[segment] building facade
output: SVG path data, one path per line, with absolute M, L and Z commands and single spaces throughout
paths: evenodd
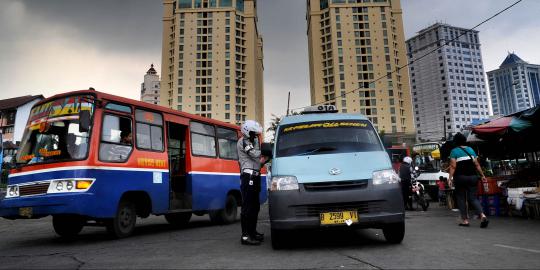
M 162 59 L 162 78 L 160 104 L 167 107 L 231 123 L 239 124 L 249 118 L 264 124 L 263 83 L 263 41 L 257 27 L 257 0 L 164 0 Z
M 34 96 L 28 95 L 19 97 L 1 100 L 0 101 L 0 131 L 3 135 L 3 142 L 10 141 L 14 143 L 20 142 L 26 126 L 32 106 L 36 103 L 45 98 L 41 95 L 36 95 Z
M 141 101 L 153 104 L 159 104 L 160 100 L 160 83 L 159 76 L 154 68 L 152 63 L 150 69 L 146 73 L 144 77 L 144 81 L 141 85 Z
M 509 53 L 506 58 L 497 70 L 487 72 L 492 106 L 494 115 L 507 115 L 530 108 L 535 106 L 540 105 L 540 65 L 529 64 L 513 53 Z
M 458 132 L 475 120 L 488 118 L 489 114 L 488 101 L 478 31 L 473 31 L 440 23 L 437 23 L 427 28 L 419 31 L 417 35 L 407 40 L 407 50 L 410 63 L 409 68 L 417 136 L 418 141 L 437 141 L 449 135 Z
M 341 112 L 365 114 L 378 130 L 388 133 L 414 133 L 408 70 L 398 68 L 407 64 L 402 19 L 402 12 L 399 0 L 307 0 L 307 14 L 310 72 L 311 104 L 334 104 Z

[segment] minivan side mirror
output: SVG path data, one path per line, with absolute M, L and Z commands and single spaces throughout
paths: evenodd
M 91 119 L 90 111 L 86 110 L 80 110 L 79 113 L 79 132 L 88 132 L 90 129 L 90 125 Z
M 261 155 L 272 158 L 273 156 L 273 152 L 274 144 L 272 143 L 262 143 L 261 148 Z

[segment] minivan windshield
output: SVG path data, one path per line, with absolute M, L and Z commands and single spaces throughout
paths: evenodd
M 38 105 L 32 108 L 27 125 L 25 129 L 17 157 L 17 163 L 22 164 L 33 164 L 58 161 L 76 160 L 83 159 L 87 156 L 90 131 L 81 132 L 79 129 L 79 110 L 87 110 L 93 115 L 93 104 L 89 101 L 93 98 L 90 96 L 72 96 L 58 99 Z
M 329 120 L 327 121 L 303 122 L 280 127 L 277 139 L 277 148 L 276 157 L 280 157 L 306 155 L 316 155 L 355 152 L 384 151 L 375 130 L 369 122 L 365 120 Z

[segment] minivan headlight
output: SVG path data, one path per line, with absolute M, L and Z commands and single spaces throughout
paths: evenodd
M 9 185 L 11 186 L 7 186 L 5 198 L 10 198 L 19 197 L 19 186 L 17 185 Z
M 400 179 L 398 175 L 391 169 L 387 169 L 389 170 L 385 170 L 377 171 L 373 172 L 373 184 L 375 185 L 388 184 L 395 184 L 400 182 Z
M 298 190 L 299 188 L 297 178 L 294 176 L 274 176 L 273 178 L 272 176 L 271 187 L 271 191 L 286 190 Z

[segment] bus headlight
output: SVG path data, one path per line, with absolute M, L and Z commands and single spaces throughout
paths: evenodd
M 373 172 L 373 184 L 375 185 L 388 184 L 395 184 L 400 182 L 400 178 L 399 177 L 392 169 L 387 169 L 389 170 L 385 170 L 377 171 Z
M 276 177 L 272 177 L 271 186 L 271 191 L 286 190 L 298 190 L 299 188 L 297 178 L 294 176 L 274 176 Z
M 19 189 L 18 185 L 10 185 L 12 186 L 7 186 L 6 195 L 6 196 L 4 197 L 9 198 L 19 197 Z
M 92 185 L 94 181 L 94 179 L 71 179 L 69 180 L 63 179 L 61 180 L 52 180 L 49 187 L 47 193 L 55 193 L 78 192 L 84 192 L 88 190 Z

